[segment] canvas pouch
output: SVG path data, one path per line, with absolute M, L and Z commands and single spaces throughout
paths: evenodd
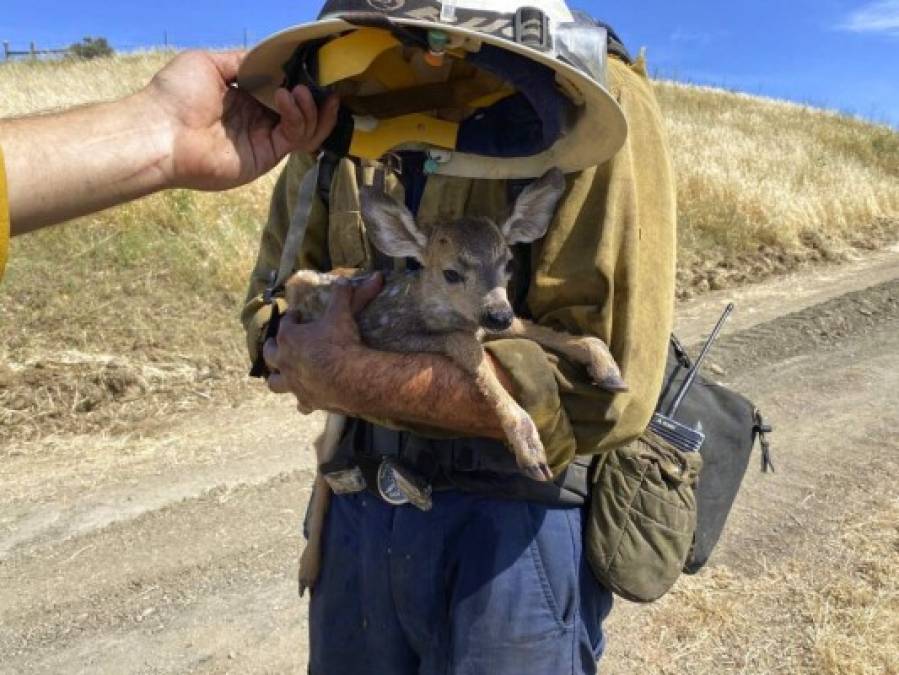
M 593 572 L 602 583 L 619 596 L 635 602 L 653 602 L 668 592 L 680 576 L 690 555 L 697 523 L 697 504 L 695 487 L 703 462 L 700 453 L 682 453 L 651 432 L 646 432 L 641 438 L 602 457 L 594 466 L 591 492 L 590 517 L 586 519 L 585 550 Z

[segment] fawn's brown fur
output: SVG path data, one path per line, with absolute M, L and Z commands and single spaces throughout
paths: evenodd
M 512 244 L 533 242 L 544 237 L 566 185 L 562 173 L 554 169 L 523 191 L 507 221 L 500 226 L 487 219 L 464 218 L 456 222 L 436 225 L 426 234 L 417 226 L 411 213 L 396 201 L 375 190 L 363 189 L 362 210 L 370 238 L 378 249 L 391 257 L 416 259 L 423 266 L 420 271 L 388 275 L 382 293 L 357 316 L 362 339 L 370 348 L 398 352 L 422 352 L 444 354 L 474 377 L 477 387 L 494 409 L 521 471 L 536 481 L 553 480 L 535 423 L 501 384 L 486 359 L 482 342 L 490 338 L 528 338 L 584 366 L 599 386 L 617 392 L 625 389 L 620 372 L 605 344 L 595 337 L 573 337 L 515 317 L 506 292 L 512 269 Z M 320 317 L 328 303 L 331 289 L 342 276 L 302 270 L 287 283 L 287 303 L 307 321 Z M 327 482 L 319 471 L 310 508 L 309 539 L 301 561 L 300 594 L 315 583 L 320 567 L 322 530 L 331 492 Z M 325 431 L 316 443 L 319 466 L 332 460 L 345 422 L 343 417 L 330 415 Z M 418 508 L 430 508 L 428 497 L 412 501 Z

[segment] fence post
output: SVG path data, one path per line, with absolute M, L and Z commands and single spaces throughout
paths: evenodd
M 30 44 L 30 57 L 32 60 L 36 60 L 37 52 L 36 46 L 34 41 L 33 40 Z
M 8 61 L 10 58 L 10 45 L 8 41 L 4 41 L 3 43 L 4 51 L 4 61 Z

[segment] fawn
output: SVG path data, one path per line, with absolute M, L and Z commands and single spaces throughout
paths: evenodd
M 563 172 L 553 169 L 525 189 L 515 203 L 510 217 L 500 226 L 486 218 L 463 218 L 453 223 L 437 224 L 425 233 L 405 207 L 380 191 L 363 187 L 361 198 L 362 214 L 371 241 L 382 253 L 397 258 L 413 258 L 421 264 L 420 271 L 388 274 L 382 293 L 357 316 L 362 339 L 370 348 L 398 352 L 423 352 L 444 354 L 473 377 L 479 390 L 495 409 L 520 470 L 536 481 L 553 480 L 535 423 L 500 383 L 486 359 L 482 342 L 491 338 L 526 338 L 585 366 L 596 385 L 613 392 L 626 391 L 619 369 L 605 344 L 595 337 L 575 337 L 516 318 L 506 292 L 512 272 L 512 245 L 534 242 L 545 235 L 565 188 Z M 301 270 L 288 281 L 286 292 L 289 306 L 305 320 L 314 320 L 326 309 L 334 283 L 346 283 L 340 275 Z M 322 530 L 331 495 L 330 485 L 318 471 L 308 521 L 309 537 L 300 565 L 300 594 L 315 584 L 320 568 Z M 333 413 L 316 445 L 319 466 L 332 460 L 346 420 Z M 414 489 L 408 490 L 414 504 L 423 509 L 430 508 L 429 494 L 414 498 Z

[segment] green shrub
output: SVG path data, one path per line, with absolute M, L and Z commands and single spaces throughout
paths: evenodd
M 72 44 L 69 48 L 71 53 L 77 58 L 85 60 L 112 56 L 115 52 L 105 37 L 85 37 L 81 42 Z

